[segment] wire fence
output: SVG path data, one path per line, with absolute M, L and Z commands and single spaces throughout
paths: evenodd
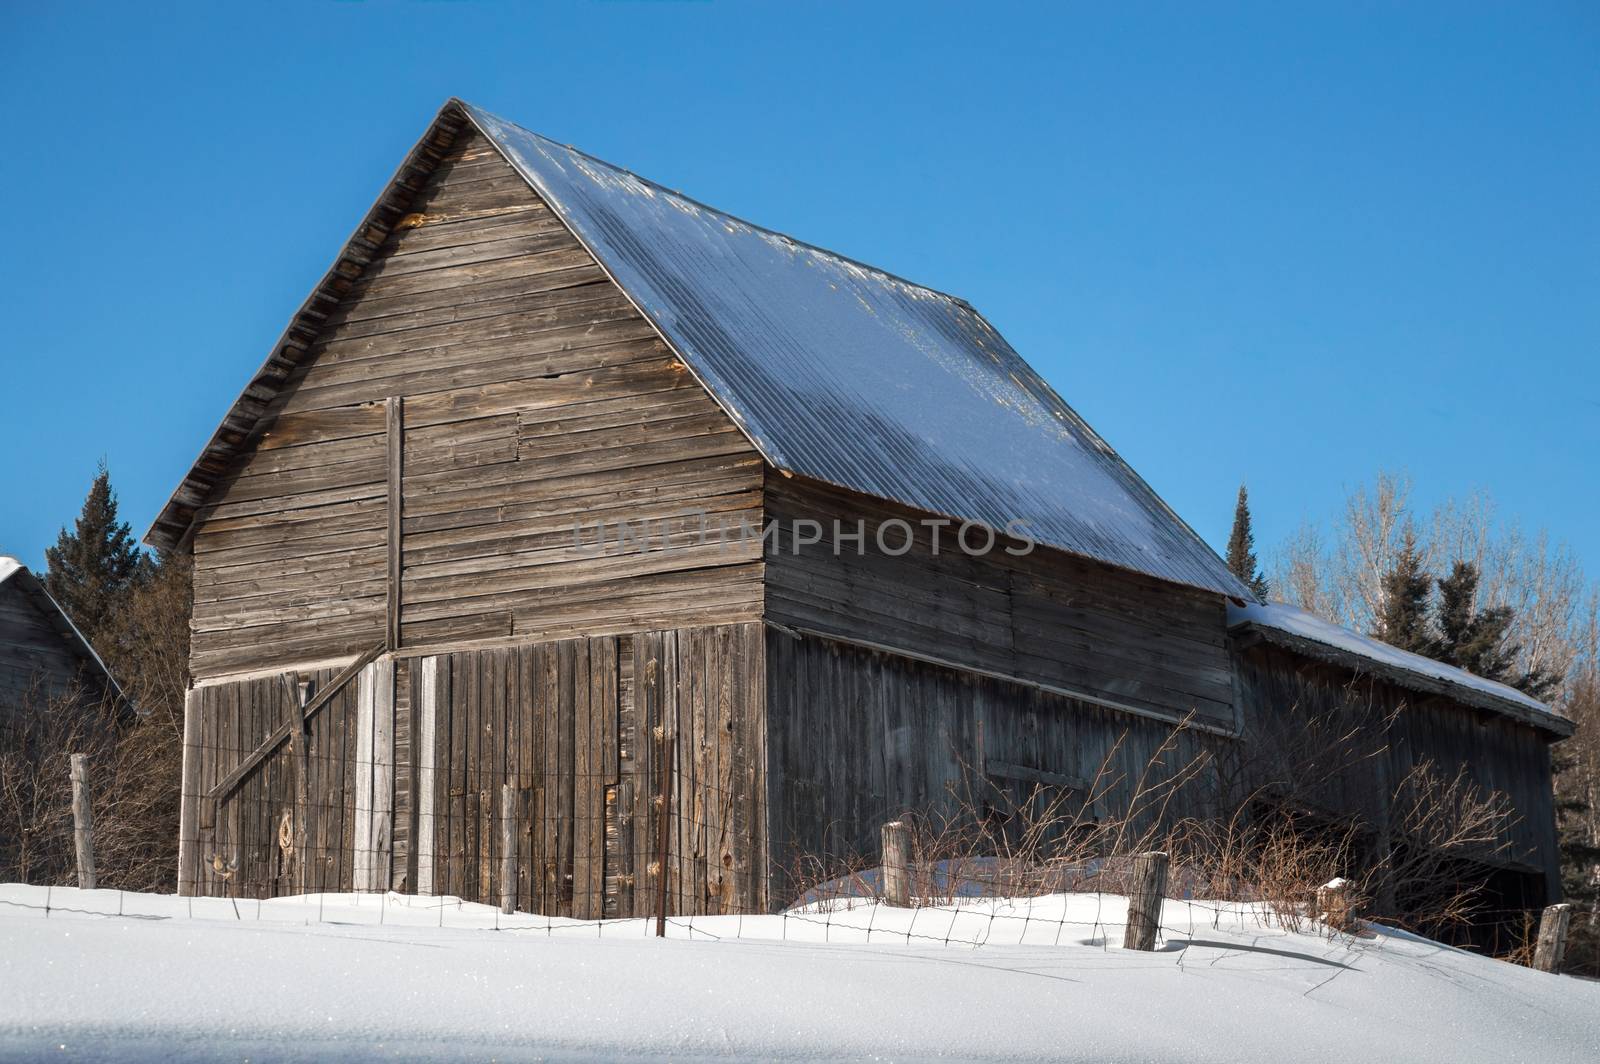
M 672 915 L 665 920 L 666 937 L 694 941 L 769 941 L 824 944 L 979 948 L 995 946 L 1092 947 L 1108 952 L 1119 949 L 1128 923 L 1128 898 L 1097 891 L 1018 898 L 973 897 L 954 902 L 917 900 L 903 909 L 864 895 L 799 905 L 776 914 Z M 504 914 L 495 907 L 450 896 L 338 893 L 262 899 L 160 895 L 134 892 L 9 884 L 0 886 L 0 912 L 40 917 L 79 916 L 149 920 L 183 919 L 307 926 L 407 928 L 509 933 L 520 936 L 609 939 L 655 937 L 658 928 L 653 917 L 587 920 L 523 913 Z M 1249 931 L 1254 938 L 1315 936 L 1354 943 L 1360 936 L 1340 935 L 1307 919 L 1297 930 L 1257 903 L 1168 898 L 1162 906 L 1155 952 L 1178 951 L 1207 931 Z

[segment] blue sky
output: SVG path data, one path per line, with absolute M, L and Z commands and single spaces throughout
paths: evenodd
M 11 122 L 0 168 L 7 204 L 0 274 L 5 411 L 0 420 L 0 549 L 33 564 L 78 507 L 99 459 L 108 461 L 126 516 L 141 534 L 247 378 L 439 104 L 453 94 L 749 219 L 968 298 L 1213 545 L 1225 543 L 1236 484 L 1250 484 L 1262 546 L 1336 510 L 1345 490 L 1384 468 L 1410 471 L 1422 502 L 1486 487 L 1505 513 L 1571 542 L 1591 575 L 1600 575 L 1600 12 L 1593 4 L 1203 5 L 872 5 L 631 2 L 500 4 L 43 5 L 6 1 L 0 44 L 0 107 Z

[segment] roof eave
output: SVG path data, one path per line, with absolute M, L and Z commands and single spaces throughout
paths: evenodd
M 1231 635 L 1254 635 L 1271 644 L 1335 666 L 1381 678 L 1398 686 L 1424 694 L 1441 696 L 1469 707 L 1495 713 L 1562 738 L 1570 737 L 1576 728 L 1573 722 L 1551 710 L 1542 713 L 1514 700 L 1500 697 L 1473 687 L 1391 666 L 1364 656 L 1253 621 L 1243 621 L 1228 628 Z
M 358 281 L 364 268 L 408 209 L 454 138 L 467 121 L 463 102 L 453 97 L 442 106 L 341 249 L 317 286 L 301 305 L 183 478 L 143 536 L 143 542 L 164 554 L 183 547 L 204 504 L 241 448 L 265 427 L 268 412 L 286 380 L 308 354 L 321 321 L 349 288 Z

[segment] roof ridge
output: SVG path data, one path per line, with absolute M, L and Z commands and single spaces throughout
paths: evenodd
M 454 102 L 474 116 L 482 116 L 518 130 L 527 135 L 557 147 L 665 193 L 705 211 L 723 217 L 755 231 L 779 238 L 791 244 L 882 276 L 895 282 L 957 303 L 968 309 L 976 310 L 967 299 L 955 294 L 911 279 L 881 267 L 802 239 L 712 205 L 627 168 L 611 162 L 569 143 L 564 143 L 495 114 L 457 97 Z

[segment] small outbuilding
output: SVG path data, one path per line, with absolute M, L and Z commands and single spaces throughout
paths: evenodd
M 98 704 L 108 697 L 121 699 L 121 692 L 99 656 L 34 574 L 16 559 L 0 555 L 0 730 L 29 714 L 70 706 Z

